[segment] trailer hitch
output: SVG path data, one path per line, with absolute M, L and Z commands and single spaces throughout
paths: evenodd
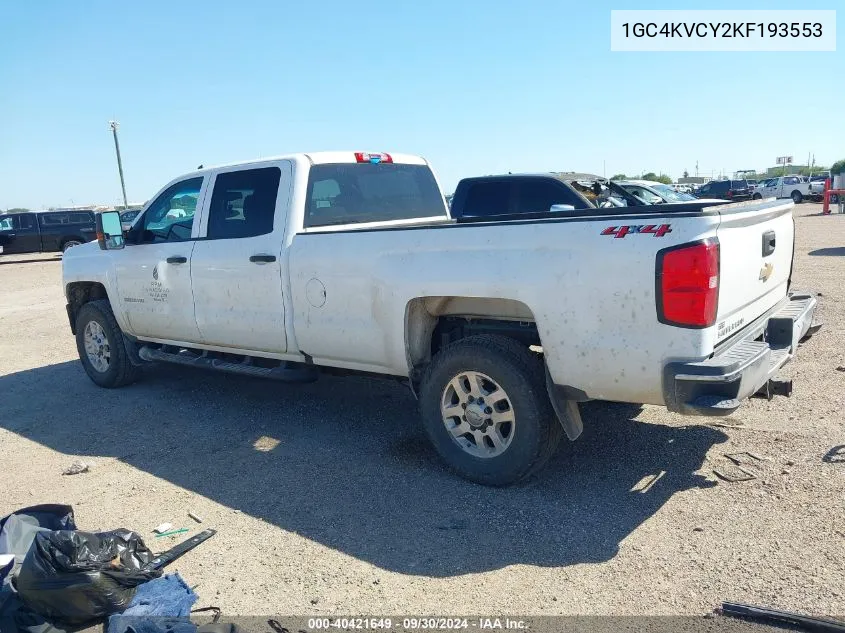
M 793 389 L 793 380 L 777 380 L 769 379 L 754 395 L 755 397 L 764 398 L 770 400 L 775 396 L 781 396 L 790 397 Z

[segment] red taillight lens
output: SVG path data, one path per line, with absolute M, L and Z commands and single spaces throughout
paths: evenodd
M 718 308 L 719 278 L 719 244 L 711 239 L 700 242 L 658 252 L 657 265 L 657 304 L 659 322 L 683 327 L 704 328 L 715 324 Z
M 727 192 L 727 196 L 728 198 L 732 198 L 733 196 L 733 192 L 732 190 L 728 190 Z
M 371 163 L 375 164 L 382 163 L 392 163 L 393 161 L 391 155 L 386 153 L 372 153 L 356 152 L 354 155 L 357 163 Z

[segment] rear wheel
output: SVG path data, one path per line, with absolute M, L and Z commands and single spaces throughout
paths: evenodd
M 86 303 L 79 311 L 76 322 L 76 339 L 78 351 L 83 367 L 91 380 L 100 386 L 108 388 L 120 387 L 134 382 L 140 376 L 140 369 L 132 364 L 125 346 L 123 335 L 115 319 L 108 300 L 103 299 Z
M 797 190 L 792 192 L 791 197 L 794 203 L 797 204 L 801 203 L 803 198 L 802 194 Z
M 756 194 L 753 194 L 752 198 L 758 200 L 762 199 L 762 195 L 758 193 L 754 193 Z
M 514 340 L 504 337 L 483 335 L 465 338 L 442 350 L 435 356 L 422 381 L 421 394 L 422 419 L 427 433 L 439 454 L 450 467 L 462 477 L 481 484 L 496 486 L 509 485 L 529 476 L 541 468 L 553 453 L 561 437 L 562 429 L 553 411 L 546 392 L 542 360 Z

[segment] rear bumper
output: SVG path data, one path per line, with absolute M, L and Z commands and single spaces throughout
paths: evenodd
M 717 350 L 713 357 L 699 362 L 671 362 L 664 368 L 664 401 L 670 410 L 689 415 L 723 416 L 731 414 L 747 399 L 763 389 L 771 395 L 770 380 L 795 354 L 800 341 L 820 327 L 812 322 L 818 301 L 808 293 L 792 293 L 765 315 L 750 325 L 726 346 Z

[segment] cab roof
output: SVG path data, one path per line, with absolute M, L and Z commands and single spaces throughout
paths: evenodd
M 312 165 L 346 163 L 353 164 L 359 162 L 355 154 L 379 154 L 378 152 L 358 151 L 330 151 L 306 152 L 278 155 L 209 166 L 202 166 L 194 173 L 200 173 L 222 169 L 245 166 L 254 164 L 284 160 L 289 160 L 297 162 L 306 162 Z M 393 164 L 400 164 L 427 165 L 427 161 L 419 156 L 410 154 L 386 152 L 381 155 L 388 154 Z

